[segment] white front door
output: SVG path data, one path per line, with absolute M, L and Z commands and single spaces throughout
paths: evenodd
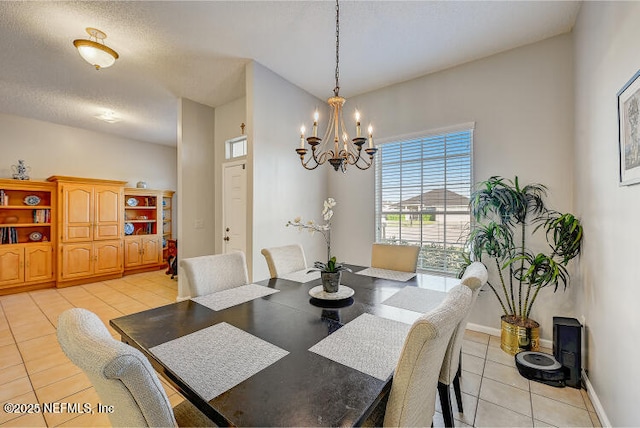
M 244 252 L 246 254 L 247 185 L 246 170 L 246 161 L 230 162 L 224 165 L 223 184 L 223 252 L 226 253 L 237 250 Z

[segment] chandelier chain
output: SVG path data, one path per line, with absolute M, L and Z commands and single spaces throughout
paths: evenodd
M 335 0 L 336 43 L 335 41 L 336 54 L 334 96 L 327 100 L 330 108 L 329 120 L 323 138 L 318 138 L 318 113 L 316 109 L 314 117 L 312 136 L 306 138 L 311 150 L 310 157 L 304 160 L 310 149 L 305 148 L 305 130 L 304 124 L 300 130 L 300 146 L 296 150 L 303 167 L 308 170 L 312 170 L 327 162 L 337 171 L 346 172 L 347 165 L 352 165 L 361 170 L 366 170 L 373 165 L 374 156 L 378 150 L 373 144 L 372 127 L 368 128 L 368 147 L 363 147 L 367 141 L 361 132 L 360 116 L 356 109 L 356 137 L 350 140 L 343 118 L 343 109 L 346 99 L 339 95 L 340 86 L 339 79 L 339 51 L 340 45 L 339 41 L 340 31 L 339 21 L 340 15 L 339 0 Z
M 335 85 L 334 92 L 335 96 L 339 96 L 339 88 L 340 90 L 339 83 L 339 0 L 336 0 L 336 58 L 335 81 Z

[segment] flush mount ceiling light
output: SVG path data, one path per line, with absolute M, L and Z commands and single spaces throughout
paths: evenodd
M 319 112 L 315 110 L 312 135 L 306 139 L 307 143 L 311 146 L 311 155 L 305 162 L 305 156 L 308 151 L 305 147 L 305 126 L 301 126 L 300 147 L 296 149 L 303 167 L 310 170 L 314 169 L 328 161 L 336 170 L 346 171 L 347 165 L 353 165 L 362 170 L 368 169 L 373 163 L 373 158 L 378 149 L 373 146 L 372 125 L 368 126 L 368 137 L 362 136 L 359 111 L 355 110 L 356 130 L 356 137 L 350 140 L 345 125 L 343 117 L 343 109 L 346 99 L 339 95 L 339 4 L 336 0 L 336 59 L 334 96 L 326 100 L 330 107 L 329 121 L 323 138 L 318 137 L 318 126 Z M 363 151 L 369 156 L 367 160 L 361 151 L 368 138 L 368 145 Z
M 96 118 L 105 122 L 110 123 L 116 123 L 121 121 L 121 118 L 117 116 L 115 112 L 111 111 L 106 111 L 101 114 L 94 116 Z
M 105 33 L 97 29 L 89 27 L 86 30 L 92 40 L 80 39 L 74 40 L 73 43 L 76 48 L 83 59 L 92 65 L 98 70 L 109 67 L 115 63 L 115 60 L 119 58 L 118 53 L 104 44 L 104 40 L 107 36 Z

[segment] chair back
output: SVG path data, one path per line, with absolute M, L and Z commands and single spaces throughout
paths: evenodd
M 138 350 L 113 338 L 106 327 L 96 314 L 81 308 L 72 308 L 62 313 L 58 318 L 57 337 L 63 351 L 71 361 L 82 369 L 94 386 L 103 404 L 114 406 L 115 412 L 107 414 L 113 426 L 144 427 L 176 426 L 172 407 L 162 386 L 148 359 Z
M 307 268 L 305 255 L 303 248 L 300 244 L 289 245 L 262 249 L 261 252 L 265 258 L 268 266 L 271 278 L 276 278 L 285 274 L 302 270 Z
M 417 262 L 420 249 L 420 246 L 382 244 L 374 243 L 372 247 L 371 267 L 406 272 L 416 272 Z
M 205 295 L 248 284 L 248 274 L 244 252 L 238 251 L 226 254 L 211 255 L 180 259 L 180 265 L 184 270 L 189 283 L 190 298 L 196 297 Z
M 435 400 L 439 373 L 446 349 L 453 332 L 471 304 L 472 293 L 470 289 L 463 285 L 458 285 L 449 291 L 446 298 L 438 307 L 423 315 L 414 322 L 405 341 L 394 375 L 390 393 L 385 412 L 384 426 L 431 426 L 435 410 Z
M 447 349 L 440 373 L 439 381 L 447 386 L 451 384 L 458 370 L 460 359 L 460 352 L 463 344 L 464 332 L 466 328 L 468 318 L 481 288 L 488 281 L 488 273 L 486 267 L 480 262 L 474 262 L 466 268 L 463 276 L 460 282 L 472 290 L 472 300 L 469 309 L 453 333 Z

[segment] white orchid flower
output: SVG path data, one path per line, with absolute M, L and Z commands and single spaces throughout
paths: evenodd
M 301 217 L 299 216 L 294 219 L 294 223 L 300 223 L 301 221 Z
M 336 203 L 335 199 L 331 198 L 328 198 L 326 202 L 329 206 L 329 208 L 333 208 L 336 204 Z
M 333 211 L 330 209 L 329 209 L 325 211 L 327 212 L 322 213 L 325 215 L 323 216 L 325 221 L 329 221 L 332 217 L 333 215 Z

